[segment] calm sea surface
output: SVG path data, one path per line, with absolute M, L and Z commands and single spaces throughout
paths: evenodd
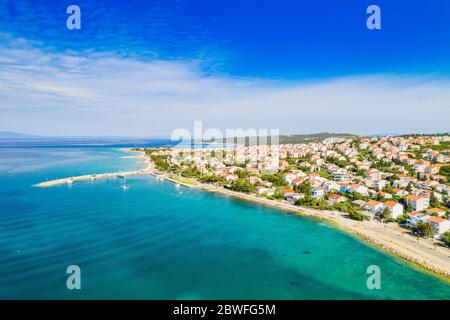
M 120 158 L 128 154 L 115 147 L 22 148 L 0 148 L 0 298 L 5 299 L 95 299 L 347 299 L 450 299 L 450 286 L 433 276 L 420 272 L 406 263 L 388 255 L 324 223 L 221 196 L 184 188 L 149 177 L 139 176 L 126 178 L 129 190 L 122 190 L 118 179 L 83 182 L 43 189 L 30 187 L 35 183 L 55 178 L 83 174 L 137 169 L 144 165 L 137 159 Z M 82 290 L 69 291 L 66 287 L 66 267 L 74 264 L 81 267 Z M 368 290 L 366 285 L 367 275 L 366 270 L 369 265 L 378 265 L 381 269 L 381 290 Z

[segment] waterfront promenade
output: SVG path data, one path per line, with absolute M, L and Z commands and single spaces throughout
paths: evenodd
M 95 180 L 98 179 L 104 179 L 113 178 L 121 176 L 125 177 L 126 176 L 143 174 L 147 174 L 149 172 L 146 170 L 140 170 L 136 171 L 117 172 L 109 173 L 94 174 L 75 176 L 57 179 L 45 181 L 34 185 L 36 187 L 40 187 L 42 188 L 47 187 L 51 187 L 66 184 L 71 184 L 75 182 Z

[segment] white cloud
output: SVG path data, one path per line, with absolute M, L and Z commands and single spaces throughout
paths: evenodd
M 49 53 L 23 39 L 9 42 L 0 47 L 0 129 L 45 134 L 76 135 L 168 135 L 174 129 L 184 127 L 191 129 L 194 120 L 203 120 L 206 127 L 227 128 L 278 128 L 285 132 L 295 133 L 327 131 L 364 133 L 449 131 L 450 115 L 450 79 L 435 76 L 399 75 L 375 75 L 357 76 L 306 82 L 301 82 L 261 79 L 244 79 L 221 75 L 205 75 L 195 61 L 168 61 L 158 60 L 142 61 L 131 58 L 123 58 L 112 53 L 87 53 L 82 56 L 68 53 Z

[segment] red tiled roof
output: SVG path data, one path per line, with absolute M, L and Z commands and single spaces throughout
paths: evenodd
M 398 202 L 392 201 L 388 201 L 384 202 L 384 205 L 391 207 L 393 207 L 398 204 Z
M 439 223 L 437 224 L 444 222 L 448 220 L 443 219 L 443 218 L 431 216 L 432 217 L 427 218 L 427 220 L 435 223 Z
M 417 196 L 411 195 L 407 197 L 407 200 L 416 201 L 414 200 L 425 199 L 428 197 L 422 196 Z
M 412 212 L 407 215 L 411 216 L 421 215 L 424 213 L 418 212 Z

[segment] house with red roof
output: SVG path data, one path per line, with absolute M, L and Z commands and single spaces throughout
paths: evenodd
M 395 219 L 403 214 L 403 205 L 397 202 L 393 201 L 387 201 L 383 203 L 383 210 L 387 208 L 391 214 L 392 218 L 394 218 Z
M 345 202 L 347 199 L 346 197 L 336 194 L 331 194 L 328 199 L 328 202 L 330 205 L 341 202 Z
M 440 217 L 442 217 L 446 212 L 446 211 L 440 208 L 429 208 L 425 211 L 429 214 L 432 215 L 436 215 Z
M 421 211 L 426 210 L 429 206 L 429 198 L 426 196 L 421 196 L 409 195 L 411 196 L 407 196 L 406 199 L 407 203 L 411 206 L 413 211 Z
M 382 211 L 383 209 L 383 203 L 382 203 L 378 201 L 373 200 L 369 200 L 366 204 L 366 209 L 369 211 L 373 213 L 378 213 Z
M 450 221 L 439 217 L 432 216 L 427 218 L 427 222 L 431 224 L 435 230 L 437 235 L 436 234 L 437 237 L 441 235 L 445 232 L 449 230 L 450 230 Z

